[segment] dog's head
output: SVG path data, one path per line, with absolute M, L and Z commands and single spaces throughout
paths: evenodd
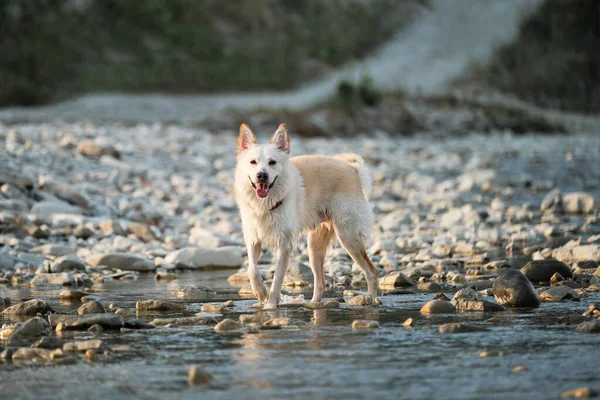
M 247 186 L 252 188 L 257 196 L 263 199 L 268 197 L 270 191 L 278 184 L 277 180 L 282 179 L 289 161 L 290 145 L 290 141 L 286 125 L 282 123 L 275 132 L 269 144 L 263 145 L 259 145 L 253 133 L 246 124 L 241 124 L 237 144 L 237 165 L 238 175 L 242 172 L 248 176 Z

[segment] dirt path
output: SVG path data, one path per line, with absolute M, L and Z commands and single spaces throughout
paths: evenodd
M 341 78 L 358 77 L 367 72 L 372 76 L 379 87 L 390 90 L 400 88 L 429 93 L 443 90 L 448 82 L 459 75 L 471 62 L 488 56 L 496 44 L 510 40 L 515 34 L 520 18 L 539 4 L 541 0 L 437 0 L 418 17 L 414 23 L 364 61 L 348 66 L 320 81 L 295 90 L 283 92 L 241 93 L 182 96 L 156 94 L 140 95 L 110 94 L 91 94 L 69 101 L 50 106 L 34 108 L 14 108 L 0 110 L 0 121 L 45 120 L 49 118 L 131 121 L 175 120 L 198 119 L 228 108 L 243 110 L 253 108 L 281 108 L 296 109 L 310 106 L 331 96 Z

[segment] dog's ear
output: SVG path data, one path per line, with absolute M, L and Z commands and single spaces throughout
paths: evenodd
M 281 124 L 276 131 L 271 139 L 270 143 L 275 146 L 278 150 L 283 151 L 289 154 L 290 152 L 290 139 L 288 133 L 286 124 Z
M 237 154 L 239 154 L 246 150 L 251 146 L 255 145 L 257 142 L 256 138 L 253 133 L 247 125 L 244 122 L 240 127 L 239 134 L 237 142 Z

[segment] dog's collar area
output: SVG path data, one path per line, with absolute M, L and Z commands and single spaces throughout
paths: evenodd
M 275 210 L 283 204 L 283 199 L 279 201 L 273 206 L 273 207 L 269 209 L 269 211 L 273 211 Z

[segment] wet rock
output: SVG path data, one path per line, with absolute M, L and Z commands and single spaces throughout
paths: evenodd
M 600 318 L 600 306 L 599 306 L 596 304 L 591 304 L 588 308 L 583 314 L 583 316 L 593 318 Z
M 354 297 L 347 301 L 346 302 L 347 305 L 352 306 L 369 306 L 376 305 L 380 304 L 380 303 L 377 298 L 373 298 L 372 296 L 368 295 L 359 295 Z
M 354 320 L 352 323 L 352 329 L 356 330 L 371 329 L 379 328 L 379 324 L 378 321 L 366 320 Z
M 459 300 L 465 300 L 476 301 L 480 300 L 477 293 L 473 288 L 469 287 L 460 290 L 455 293 L 451 301 L 453 305 L 457 306 L 456 305 Z
M 522 272 L 514 269 L 505 269 L 500 277 L 494 283 L 492 288 L 495 299 L 499 304 L 512 307 L 539 307 L 541 303 L 537 293 L 530 282 Z
M 219 332 L 223 332 L 236 330 L 241 328 L 242 326 L 237 322 L 231 319 L 224 319 L 224 320 L 218 323 L 214 328 L 215 331 Z
M 194 316 L 189 317 L 169 318 L 156 318 L 149 323 L 155 326 L 165 326 L 169 325 L 186 326 L 209 325 L 212 325 L 214 321 L 212 318 Z
M 281 317 L 280 318 L 276 318 L 270 319 L 261 323 L 262 326 L 267 326 L 272 327 L 276 326 L 279 327 L 286 326 L 290 325 L 291 320 L 289 318 Z
M 188 381 L 190 385 L 196 385 L 209 383 L 212 379 L 211 375 L 199 366 L 193 366 L 189 368 L 188 377 Z
M 102 314 L 68 315 L 56 314 L 51 314 L 48 318 L 51 328 L 55 329 L 60 324 L 62 324 L 65 330 L 84 330 L 88 329 L 93 325 L 97 324 L 101 326 L 106 330 L 119 329 L 124 326 L 123 318 L 120 316 L 108 313 L 104 313 Z
M 539 295 L 541 300 L 547 302 L 558 302 L 564 300 L 580 299 L 580 295 L 573 289 L 565 285 L 561 285 L 546 290 Z
M 487 331 L 487 329 L 482 327 L 460 323 L 449 323 L 439 327 L 439 333 L 442 334 L 468 333 L 473 332 L 480 332 Z
M 240 322 L 242 325 L 253 324 L 261 324 L 269 320 L 269 317 L 265 315 L 249 314 L 241 314 L 239 318 Z
M 31 346 L 34 347 L 48 349 L 52 349 L 61 348 L 64 344 L 64 340 L 60 338 L 53 336 L 46 336 L 41 338 Z
M 594 209 L 594 198 L 590 195 L 586 193 L 580 192 L 574 192 L 572 193 L 568 193 L 563 196 L 563 205 L 566 212 L 573 214 L 586 214 L 591 213 Z
M 432 300 L 450 301 L 452 301 L 443 293 L 439 293 L 435 296 L 434 296 Z
M 136 312 L 155 311 L 185 311 L 186 308 L 184 304 L 175 303 L 159 300 L 148 300 L 144 301 L 138 301 L 136 304 Z
M 552 277 L 556 272 L 566 278 L 572 278 L 573 276 L 572 272 L 568 265 L 557 260 L 535 260 L 531 261 L 524 266 L 521 271 L 530 281 L 535 283 L 540 282 L 549 282 Z
M 404 273 L 397 271 L 389 274 L 379 279 L 379 286 L 383 288 L 408 286 L 412 286 L 416 285 L 416 281 L 411 278 L 407 277 Z
M 13 355 L 15 351 L 13 348 L 6 348 L 0 352 L 0 360 L 6 360 L 4 361 L 12 360 Z
M 69 290 L 62 290 L 59 295 L 60 299 L 67 300 L 81 300 L 82 298 L 90 295 L 90 293 L 85 292 L 81 291 Z
M 423 314 L 438 314 L 455 313 L 455 307 L 450 302 L 439 300 L 431 300 L 424 305 L 419 311 Z
M 521 365 L 517 365 L 511 370 L 514 372 L 522 372 L 527 371 L 527 368 L 525 366 Z
M 196 268 L 215 267 L 223 267 L 227 268 L 232 267 L 240 267 L 243 262 L 241 251 L 236 247 L 224 247 L 216 249 L 208 249 L 197 247 L 188 247 L 169 253 L 165 258 L 166 262 L 175 264 L 180 263 L 188 264 Z
M 580 388 L 579 388 L 567 391 L 561 393 L 560 397 L 563 398 L 590 398 L 598 396 L 599 392 L 595 390 L 588 387 L 582 387 Z
M 42 360 L 46 360 L 50 359 L 50 351 L 40 348 L 20 348 L 16 351 L 15 351 L 12 357 L 12 360 L 34 360 L 38 359 Z
M 77 311 L 78 315 L 91 314 L 96 314 L 105 313 L 106 311 L 103 305 L 98 301 L 89 301 L 91 302 L 87 302 L 80 307 L 79 307 Z
M 303 304 L 303 307 L 309 309 L 315 310 L 320 309 L 335 309 L 340 308 L 340 304 L 338 301 L 334 300 L 329 300 L 325 302 L 311 303 L 307 303 Z
M 39 314 L 37 313 L 44 315 L 50 312 L 55 312 L 45 300 L 37 299 L 33 299 L 28 301 L 11 306 L 2 311 L 2 315 L 9 316 L 13 315 L 16 316 L 33 316 Z
M 565 278 L 558 272 L 551 276 L 550 283 L 552 286 L 555 286 L 560 283 L 565 281 Z
M 541 212 L 561 213 L 564 211 L 563 206 L 563 197 L 561 191 L 556 188 L 549 192 L 543 200 L 540 207 Z
M 209 299 L 211 297 L 216 294 L 213 290 L 207 287 L 199 285 L 187 285 L 179 288 L 171 293 L 176 297 L 184 299 L 203 300 Z
M 94 325 L 92 325 L 89 329 L 88 327 L 88 331 L 93 333 L 95 334 L 99 334 L 103 332 L 104 330 L 101 325 L 97 324 Z
M 421 283 L 417 284 L 417 288 L 419 291 L 431 293 L 436 293 L 441 291 L 442 289 L 441 285 L 437 283 L 433 282 L 423 282 L 425 283 Z
M 149 323 L 143 320 L 137 319 L 126 319 L 124 322 L 124 328 L 129 329 L 139 330 L 140 329 L 154 329 L 155 325 Z
M 600 333 L 600 320 L 595 319 L 595 320 L 584 322 L 578 325 L 577 324 L 576 330 L 577 332 L 586 333 Z
M 97 351 L 91 350 L 93 349 L 89 349 L 85 351 L 86 361 L 91 362 L 96 362 L 100 359 L 96 352 Z
M 498 304 L 486 301 L 480 300 L 476 301 L 472 300 L 460 299 L 456 302 L 455 308 L 459 311 L 484 312 L 494 312 L 505 311 L 504 307 Z
M 132 253 L 109 253 L 105 254 L 98 254 L 90 256 L 86 260 L 89 265 L 96 266 L 103 265 L 113 269 L 119 269 L 125 271 L 154 271 L 156 268 L 155 264 L 150 260 L 143 258 Z
M 151 242 L 158 239 L 157 237 L 151 229 L 149 225 L 136 222 L 131 222 L 128 227 L 129 232 L 133 233 L 136 237 L 145 242 Z
M 414 326 L 414 322 L 413 318 L 409 318 L 405 320 L 402 325 L 406 327 L 410 327 Z
M 202 312 L 219 314 L 223 312 L 223 311 L 226 307 L 222 304 L 215 304 L 207 303 L 202 306 L 201 310 Z
M 119 308 L 114 311 L 115 316 L 116 315 L 118 315 L 122 317 L 128 317 L 132 315 L 132 313 L 128 310 L 124 308 Z
M 33 286 L 69 286 L 74 284 L 74 279 L 71 274 L 66 272 L 60 273 L 46 273 L 37 275 L 31 280 L 30 285 Z
M 303 263 L 299 263 L 295 264 L 291 264 L 284 278 L 283 285 L 286 286 L 309 286 L 313 281 L 313 276 L 312 271 L 309 266 Z
M 85 352 L 89 350 L 96 352 L 102 352 L 110 350 L 108 346 L 102 340 L 96 339 L 87 340 L 68 342 L 63 345 L 63 350 L 69 352 Z
M 177 279 L 177 275 L 173 273 L 162 271 L 158 271 L 155 276 L 155 280 L 159 281 L 160 280 L 173 280 Z
M 477 351 L 477 354 L 481 357 L 500 357 L 504 355 L 505 354 L 501 351 Z
M 77 270 L 85 270 L 85 263 L 78 257 L 74 255 L 66 255 L 56 259 L 52 264 L 51 269 L 52 273 L 59 273 L 64 271 Z
M 11 344 L 17 343 L 25 339 L 33 337 L 37 337 L 43 334 L 45 329 L 45 323 L 40 317 L 34 317 L 21 324 L 15 329 L 13 331 L 8 338 L 8 343 Z

